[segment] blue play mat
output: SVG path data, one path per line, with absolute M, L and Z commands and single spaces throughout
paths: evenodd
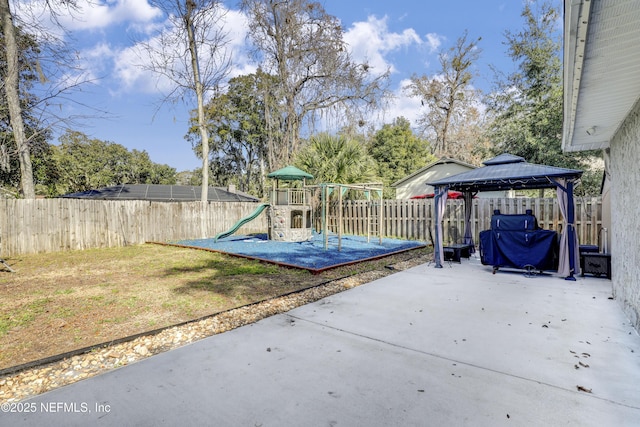
M 323 234 L 314 234 L 310 240 L 303 242 L 281 242 L 268 240 L 266 234 L 243 236 L 237 235 L 220 239 L 216 242 L 213 238 L 175 241 L 171 243 L 175 245 L 202 249 L 270 262 L 281 265 L 306 269 L 313 272 L 318 272 L 339 266 L 382 257 L 401 252 L 426 246 L 423 242 L 385 238 L 380 242 L 378 237 L 372 237 L 368 243 L 366 237 L 349 235 L 342 235 L 341 250 L 338 250 L 338 235 L 329 235 L 327 249 L 324 249 L 324 241 Z

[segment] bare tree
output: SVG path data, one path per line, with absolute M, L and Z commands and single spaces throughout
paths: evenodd
M 7 104 L 13 135 L 17 148 L 21 172 L 21 185 L 24 197 L 31 199 L 35 198 L 35 189 L 33 179 L 33 171 L 30 154 L 22 118 L 22 109 L 20 104 L 19 89 L 19 57 L 17 35 L 14 27 L 13 18 L 8 0 L 0 0 L 0 20 L 2 23 L 3 38 L 6 55 L 6 70 L 3 89 L 6 95 Z
M 187 101 L 195 97 L 198 115 L 198 127 L 201 139 L 202 171 L 202 180 L 201 201 L 208 201 L 209 165 L 209 135 L 204 110 L 207 96 L 213 96 L 230 69 L 231 60 L 225 49 L 229 39 L 223 25 L 225 11 L 220 0 L 158 0 L 152 3 L 165 12 L 168 17 L 169 26 L 162 29 L 155 38 L 143 43 L 142 46 L 147 55 L 144 67 L 173 83 L 170 90 L 161 103 Z
M 13 7 L 19 10 L 13 10 L 9 0 L 0 0 L 0 17 L 4 55 L 4 63 L 1 71 L 3 79 L 2 85 L 10 129 L 10 137 L 16 153 L 12 152 L 6 139 L 1 142 L 2 152 L 7 156 L 17 156 L 20 167 L 20 188 L 24 198 L 35 198 L 34 176 L 31 155 L 32 144 L 40 144 L 56 129 L 63 129 L 77 124 L 88 117 L 106 117 L 106 113 L 75 100 L 69 95 L 91 81 L 82 71 L 78 65 L 76 53 L 61 39 L 67 33 L 57 18 L 63 14 L 72 16 L 77 9 L 76 0 L 46 0 L 42 3 L 14 2 Z M 93 115 L 82 113 L 68 115 L 63 106 L 70 103 L 91 110 Z M 49 22 L 43 22 L 44 17 L 48 18 Z
M 440 53 L 439 60 L 441 68 L 438 73 L 430 77 L 426 75 L 411 77 L 411 83 L 404 88 L 411 96 L 420 98 L 427 111 L 421 116 L 419 122 L 428 137 L 433 138 L 433 153 L 439 156 L 447 155 L 461 151 L 449 146 L 456 141 L 451 137 L 466 124 L 466 120 L 478 115 L 474 105 L 479 99 L 477 92 L 471 86 L 473 75 L 471 68 L 481 53 L 477 46 L 480 39 L 469 41 L 466 31 L 463 36 L 459 38 L 454 46 L 447 50 Z
M 249 35 L 255 47 L 254 53 L 263 71 L 275 77 L 276 87 L 264 88 L 268 139 L 268 162 L 271 169 L 286 165 L 299 148 L 301 128 L 306 125 L 311 128 L 317 118 L 330 112 L 343 117 L 355 118 L 363 123 L 362 117 L 366 110 L 378 108 L 386 92 L 389 70 L 373 70 L 368 63 L 356 63 L 351 57 L 343 40 L 343 30 L 337 18 L 326 13 L 321 4 L 307 0 L 241 0 L 241 8 L 249 16 Z
M 469 105 L 460 116 L 460 120 L 450 127 L 447 146 L 446 156 L 453 158 L 472 164 L 481 165 L 483 160 L 487 158 L 487 153 L 491 146 L 491 141 L 486 135 L 486 120 L 485 113 L 473 105 Z

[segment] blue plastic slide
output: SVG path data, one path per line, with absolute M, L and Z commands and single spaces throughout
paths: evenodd
M 241 219 L 228 230 L 224 232 L 217 234 L 214 238 L 214 242 L 221 238 L 227 237 L 233 234 L 243 225 L 253 220 L 259 216 L 266 208 L 270 206 L 268 203 L 263 203 L 258 206 L 257 209 L 248 216 Z

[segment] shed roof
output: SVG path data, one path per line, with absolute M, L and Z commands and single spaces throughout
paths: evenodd
M 201 190 L 201 186 L 160 185 L 147 184 L 125 184 L 63 195 L 60 197 L 67 198 L 89 199 L 100 200 L 140 200 L 166 202 L 179 202 L 200 201 Z M 258 202 L 259 198 L 240 192 L 230 192 L 226 189 L 219 187 L 209 187 L 208 192 L 208 201 L 231 202 Z
M 577 179 L 583 174 L 581 170 L 568 169 L 551 166 L 533 164 L 526 162 L 524 158 L 506 153 L 484 162 L 485 166 L 466 172 L 454 175 L 432 182 L 425 183 L 434 186 L 447 186 L 450 190 L 465 191 L 497 191 L 515 189 L 534 189 L 555 187 L 550 179 L 557 178 Z
M 438 165 L 449 164 L 457 164 L 472 169 L 478 167 L 471 164 L 456 159 L 445 157 L 443 157 L 429 164 L 391 184 L 391 187 L 397 187 L 417 176 L 434 167 Z
M 293 181 L 307 179 L 313 179 L 313 175 L 303 171 L 293 166 L 290 165 L 283 168 L 270 173 L 267 176 L 270 178 L 275 178 L 280 180 L 284 180 Z

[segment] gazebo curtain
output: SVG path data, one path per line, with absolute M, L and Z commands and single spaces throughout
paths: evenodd
M 471 253 L 475 252 L 475 246 L 471 226 L 471 217 L 472 213 L 473 201 L 474 194 L 470 192 L 464 192 L 463 195 L 464 199 L 465 213 L 465 225 L 464 238 L 463 243 L 471 246 Z
M 577 234 L 575 228 L 575 215 L 573 209 L 573 182 L 566 179 L 557 179 L 557 196 L 559 208 L 563 216 L 563 227 L 560 239 L 559 248 L 559 255 L 558 274 L 571 278 L 576 272 L 576 265 L 579 265 L 579 243 Z
M 443 215 L 445 210 L 448 193 L 448 188 L 444 187 L 436 187 L 434 196 L 435 210 L 435 227 L 434 260 L 436 268 L 441 268 L 444 262 L 443 241 L 443 229 L 442 225 Z

